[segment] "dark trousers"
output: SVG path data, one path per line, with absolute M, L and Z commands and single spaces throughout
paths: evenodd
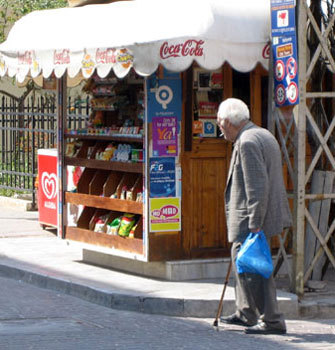
M 246 273 L 238 274 L 235 265 L 236 256 L 241 246 L 241 243 L 236 242 L 232 244 L 231 253 L 236 284 L 235 285 L 236 311 L 236 315 L 250 324 L 256 324 L 259 319 L 263 321 L 270 326 L 275 328 L 284 329 L 286 328 L 283 315 L 279 313 L 276 295 L 276 288 L 273 276 L 267 279 L 257 274 Z

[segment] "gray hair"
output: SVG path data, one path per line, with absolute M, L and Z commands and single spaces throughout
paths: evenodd
M 219 124 L 223 123 L 224 119 L 228 119 L 234 126 L 238 125 L 242 122 L 250 119 L 250 114 L 249 110 L 247 106 L 242 100 L 234 98 L 229 98 L 225 100 L 220 104 L 218 112 L 217 117 Z

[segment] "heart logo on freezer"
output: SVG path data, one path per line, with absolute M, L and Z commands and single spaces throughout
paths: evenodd
M 44 172 L 43 171 L 41 180 L 42 184 L 42 188 L 43 192 L 45 195 L 49 200 L 55 197 L 56 197 L 57 191 L 57 178 L 55 174 L 54 173 L 50 174 L 48 172 Z

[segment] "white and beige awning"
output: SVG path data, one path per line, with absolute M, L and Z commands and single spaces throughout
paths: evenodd
M 203 68 L 211 70 L 219 68 L 225 61 L 238 71 L 251 71 L 258 62 L 268 69 L 270 30 L 270 1 L 266 0 L 249 1 L 245 0 L 224 1 L 220 0 L 138 0 L 135 1 L 122 1 L 108 4 L 50 10 L 35 11 L 17 21 L 10 32 L 6 41 L 0 45 L 0 75 L 16 76 L 18 81 L 23 81 L 27 75 L 35 78 L 41 74 L 47 79 L 53 72 L 59 78 L 67 72 L 69 77 L 75 77 L 80 71 L 86 79 L 96 70 L 100 77 L 104 77 L 113 69 L 117 77 L 124 77 L 132 67 L 139 75 L 146 76 L 151 74 L 162 64 L 166 69 L 178 72 L 186 69 L 195 61 Z

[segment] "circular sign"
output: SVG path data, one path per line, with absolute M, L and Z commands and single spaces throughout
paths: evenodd
M 298 97 L 298 88 L 296 83 L 295 82 L 291 82 L 288 87 L 287 90 L 287 97 L 290 103 L 292 104 L 296 102 Z
M 206 122 L 204 123 L 205 127 L 205 131 L 208 133 L 213 132 L 214 127 L 213 123 L 209 122 Z
M 276 88 L 275 93 L 275 100 L 278 105 L 281 105 L 285 102 L 286 96 L 285 88 L 283 84 L 279 84 Z
M 287 61 L 286 65 L 286 69 L 287 73 L 290 78 L 290 79 L 294 79 L 297 73 L 297 65 L 296 60 L 292 57 L 290 57 Z
M 162 85 L 156 90 L 155 97 L 158 103 L 161 104 L 163 109 L 167 109 L 167 106 L 171 101 L 173 97 L 173 93 L 172 89 L 168 86 L 166 85 Z
M 276 62 L 275 69 L 275 77 L 277 81 L 282 81 L 285 75 L 285 67 L 283 61 L 279 60 Z

